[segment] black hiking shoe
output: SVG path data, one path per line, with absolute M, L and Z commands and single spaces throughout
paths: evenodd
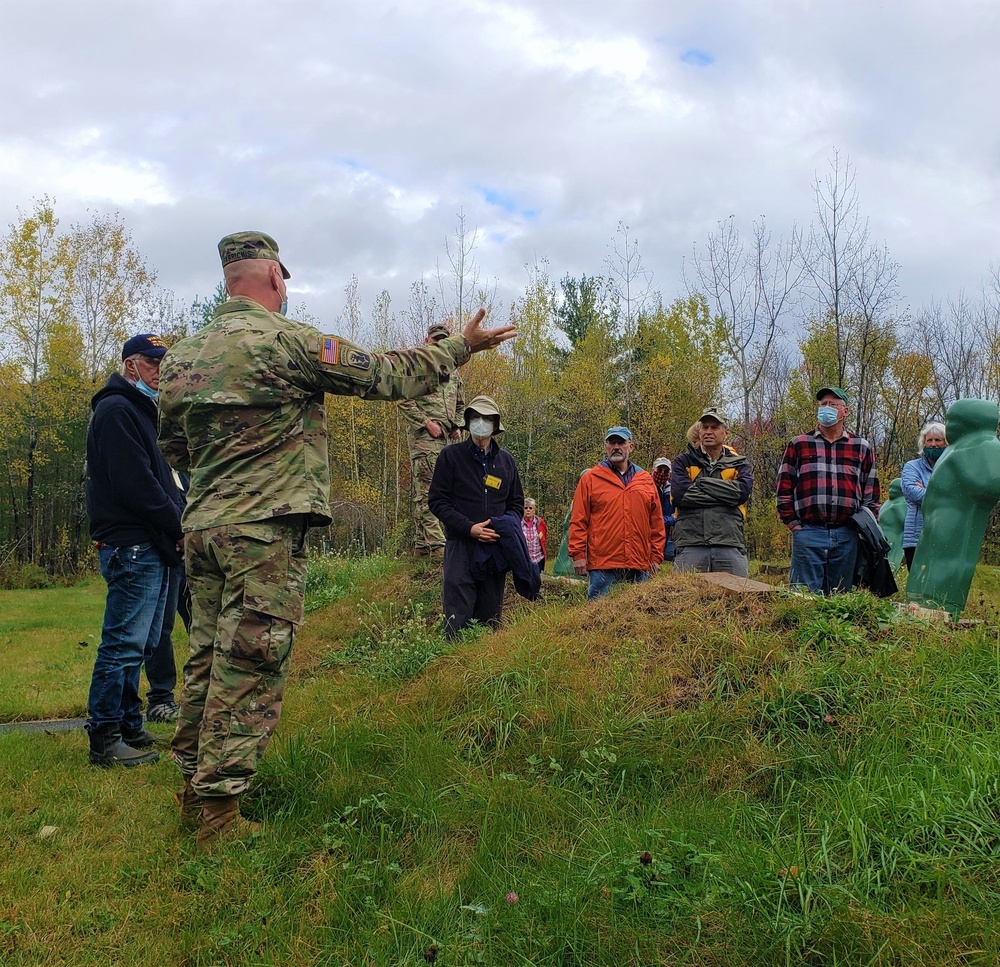
M 105 768 L 118 765 L 129 767 L 152 763 L 158 760 L 160 753 L 153 748 L 133 748 L 123 741 L 120 726 L 110 726 L 89 731 L 90 751 L 90 763 Z

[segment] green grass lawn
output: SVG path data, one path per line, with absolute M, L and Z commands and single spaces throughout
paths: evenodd
M 448 646 L 434 625 L 439 578 L 434 569 L 381 558 L 331 563 L 311 575 L 311 613 L 298 642 L 283 717 L 244 809 L 264 831 L 203 857 L 179 829 L 171 797 L 180 781 L 167 758 L 148 768 L 104 771 L 87 766 L 83 733 L 0 735 L 0 964 L 275 965 L 532 964 L 545 965 L 996 964 L 1000 949 L 1000 644 L 991 623 L 960 630 L 896 620 L 891 608 L 863 594 L 826 601 L 800 597 L 740 598 L 672 573 L 588 605 L 579 587 L 554 590 L 542 605 L 516 604 L 504 630 Z M 82 713 L 93 650 L 76 643 L 99 628 L 103 588 L 94 584 L 68 590 L 0 593 L 5 672 L 20 676 L 16 697 L 35 681 L 41 715 Z M 995 613 L 995 573 L 982 571 L 972 607 L 983 618 Z M 8 636 L 36 635 L 44 660 L 9 647 Z M 61 666 L 58 638 L 73 646 Z
M 0 722 L 86 717 L 87 697 L 95 655 L 100 638 L 106 586 L 101 578 L 96 577 L 69 588 L 50 588 L 26 591 L 0 591 L 0 659 L 3 663 L 3 673 L 0 677 Z M 174 637 L 179 663 L 183 663 L 186 641 L 183 626 L 178 619 Z

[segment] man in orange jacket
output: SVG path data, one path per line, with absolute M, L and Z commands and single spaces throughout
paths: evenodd
M 630 461 L 634 445 L 631 431 L 622 425 L 609 428 L 605 438 L 606 458 L 581 476 L 575 492 L 569 531 L 568 551 L 577 575 L 589 574 L 588 598 L 602 597 L 618 580 L 638 584 L 654 575 L 663 559 L 665 532 L 658 491 L 651 475 Z

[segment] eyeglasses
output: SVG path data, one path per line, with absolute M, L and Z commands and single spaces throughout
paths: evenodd
M 144 355 L 141 355 L 142 361 L 148 365 L 155 368 L 159 368 L 163 357 L 152 357 Z

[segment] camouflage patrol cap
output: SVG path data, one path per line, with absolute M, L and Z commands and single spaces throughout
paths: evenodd
M 225 237 L 219 242 L 218 247 L 223 267 L 235 261 L 260 258 L 272 260 L 278 262 L 284 279 L 290 279 L 290 274 L 279 258 L 277 242 L 268 235 L 260 232 L 247 231 L 232 234 Z
M 427 329 L 427 335 L 428 339 L 445 338 L 451 335 L 451 330 L 445 323 L 434 323 Z

